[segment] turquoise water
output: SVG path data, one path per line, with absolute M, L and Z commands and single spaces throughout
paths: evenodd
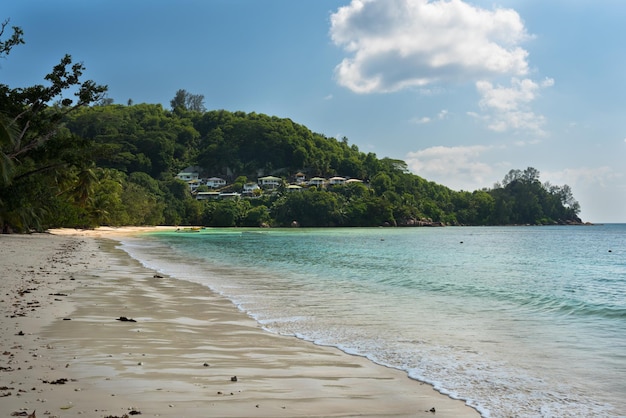
M 272 332 L 294 336 L 370 358 L 377 363 L 405 370 L 410 377 L 433 384 L 439 391 L 464 400 L 486 417 L 543 417 L 626 416 L 626 224 L 576 227 L 487 227 L 328 229 L 208 229 L 195 233 L 158 233 L 125 240 L 121 247 L 148 267 L 179 278 L 201 283 L 227 297 Z

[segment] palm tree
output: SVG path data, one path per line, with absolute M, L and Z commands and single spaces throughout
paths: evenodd
M 14 166 L 13 161 L 5 151 L 13 149 L 16 143 L 18 135 L 17 130 L 15 127 L 14 121 L 4 114 L 0 113 L 0 179 L 2 183 L 6 185 L 10 184 Z

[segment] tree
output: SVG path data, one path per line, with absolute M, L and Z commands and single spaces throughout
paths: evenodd
M 510 170 L 503 180 L 502 185 L 489 192 L 493 199 L 493 203 L 485 201 L 487 208 L 492 207 L 492 212 L 489 218 L 491 224 L 542 224 L 576 222 L 581 222 L 577 215 L 580 210 L 580 206 L 573 197 L 570 187 L 566 185 L 562 187 L 556 186 L 547 182 L 542 185 L 539 181 L 539 171 L 529 166 L 526 170 Z M 480 219 L 486 219 L 483 213 Z
M 511 183 L 515 181 L 520 179 L 522 177 L 522 173 L 521 170 L 517 169 L 511 169 L 505 176 L 501 184 L 503 188 L 507 186 Z
M 121 196 L 124 207 L 128 217 L 125 223 L 131 225 L 157 225 L 163 222 L 163 211 L 165 204 L 159 201 L 158 197 L 150 193 L 150 191 L 135 182 L 127 182 L 124 188 Z
M 372 187 L 378 195 L 381 195 L 388 190 L 392 190 L 393 186 L 392 180 L 388 174 L 381 172 L 374 176 L 371 182 Z
M 295 221 L 302 226 L 309 227 L 339 226 L 344 225 L 345 217 L 345 200 L 341 195 L 323 190 L 318 190 L 313 188 L 305 191 L 288 193 L 275 202 L 272 208 L 273 218 L 281 225 L 288 226 Z
M 244 219 L 242 219 L 242 226 L 253 227 L 257 227 L 269 224 L 271 220 L 268 208 L 264 205 L 260 205 L 250 209 L 246 214 Z
M 4 32 L 9 23 L 10 19 L 6 19 L 0 26 L 0 58 L 9 55 L 13 47 L 24 43 L 23 36 L 23 32 L 20 27 L 12 26 L 13 34 L 6 41 L 2 41 L 2 36 L 4 36 Z
M 172 110 L 180 109 L 189 111 L 198 112 L 205 112 L 206 110 L 204 103 L 204 95 L 198 94 L 192 94 L 183 89 L 179 89 L 176 93 L 174 97 L 170 102 Z
M 4 230 L 13 229 L 23 230 L 45 228 L 46 214 L 52 212 L 59 199 L 67 199 L 72 190 L 79 192 L 78 201 L 85 203 L 85 188 L 72 186 L 88 180 L 87 171 L 92 164 L 84 150 L 89 144 L 62 128 L 63 119 L 68 115 L 103 98 L 107 88 L 90 80 L 80 81 L 85 68 L 82 63 L 73 63 L 70 55 L 65 55 L 45 78 L 47 84 L 20 88 L 13 88 L 0 83 L 0 108 L 2 115 L 0 119 L 0 222 Z M 13 27 L 13 35 L 6 41 L 0 41 L 0 57 L 6 57 L 13 47 L 23 43 L 21 28 Z M 37 196 L 33 191 L 33 183 L 42 189 L 43 196 Z M 1 24 L 0 37 L 4 34 L 8 21 Z
M 522 177 L 521 175 L 522 180 L 528 183 L 533 183 L 538 181 L 540 176 L 540 172 L 536 169 L 532 167 L 527 167 L 522 173 Z
M 578 201 L 574 198 L 573 193 L 569 185 L 566 184 L 561 187 L 555 190 L 554 194 L 559 200 L 562 206 L 565 209 L 563 218 L 568 219 L 576 218 L 580 212 L 580 205 Z
M 210 226 L 225 227 L 232 227 L 237 225 L 242 216 L 242 206 L 241 202 L 230 200 L 223 201 L 216 202 L 209 224 Z

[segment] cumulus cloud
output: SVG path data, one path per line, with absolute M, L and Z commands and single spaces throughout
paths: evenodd
M 472 146 L 458 146 L 454 147 L 436 146 L 413 152 L 409 152 L 405 158 L 409 169 L 420 176 L 455 189 L 471 191 L 491 186 L 489 183 L 494 175 L 494 169 L 489 165 L 480 161 L 480 157 L 486 152 L 492 149 L 492 147 L 480 145 Z
M 352 0 L 349 5 L 339 8 L 331 17 L 330 35 L 334 43 L 350 54 L 336 67 L 335 72 L 338 83 L 357 93 L 392 92 L 409 87 L 420 87 L 442 82 L 474 80 L 500 75 L 522 76 L 528 74 L 527 51 L 518 45 L 529 37 L 518 13 L 511 9 L 486 10 L 468 4 L 460 0 Z
M 475 86 L 481 97 L 479 105 L 485 113 L 481 115 L 470 113 L 472 116 L 480 118 L 487 122 L 489 129 L 498 132 L 514 130 L 531 132 L 542 137 L 545 133 L 542 128 L 545 123 L 545 117 L 536 114 L 530 110 L 530 103 L 538 97 L 540 89 L 552 86 L 554 83 L 553 79 L 545 79 L 541 84 L 529 79 L 512 78 L 510 87 L 502 86 L 495 86 L 489 81 L 478 81 Z

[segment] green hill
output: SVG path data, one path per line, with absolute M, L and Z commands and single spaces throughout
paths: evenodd
M 81 108 L 64 116 L 62 128 L 39 150 L 32 150 L 33 169 L 38 158 L 49 164 L 49 156 L 56 154 L 65 159 L 64 184 L 56 189 L 51 188 L 50 172 L 25 173 L 2 187 L 3 221 L 14 229 L 61 227 L 91 227 L 99 225 L 127 225 L 290 226 L 326 226 L 542 224 L 577 222 L 578 204 L 572 199 L 570 188 L 541 185 L 537 170 L 511 171 L 501 186 L 490 190 L 454 191 L 409 172 L 404 162 L 361 152 L 355 145 L 316 133 L 288 119 L 260 114 L 219 110 L 200 112 L 166 110 L 161 105 L 145 104 L 126 106 L 109 104 Z M 189 166 L 196 166 L 200 178 L 219 177 L 226 181 L 225 191 L 240 193 L 246 183 L 256 183 L 259 177 L 271 175 L 281 179 L 279 187 L 236 199 L 197 200 L 187 183 L 176 178 L 176 174 Z M 334 176 L 359 180 L 337 185 L 307 186 L 306 179 L 317 177 L 328 179 Z M 287 186 L 295 181 L 296 172 L 304 176 L 303 187 L 295 192 Z M 11 212 L 21 212 L 29 199 L 30 213 L 10 216 Z M 209 187 L 200 185 L 199 191 L 206 191 Z

